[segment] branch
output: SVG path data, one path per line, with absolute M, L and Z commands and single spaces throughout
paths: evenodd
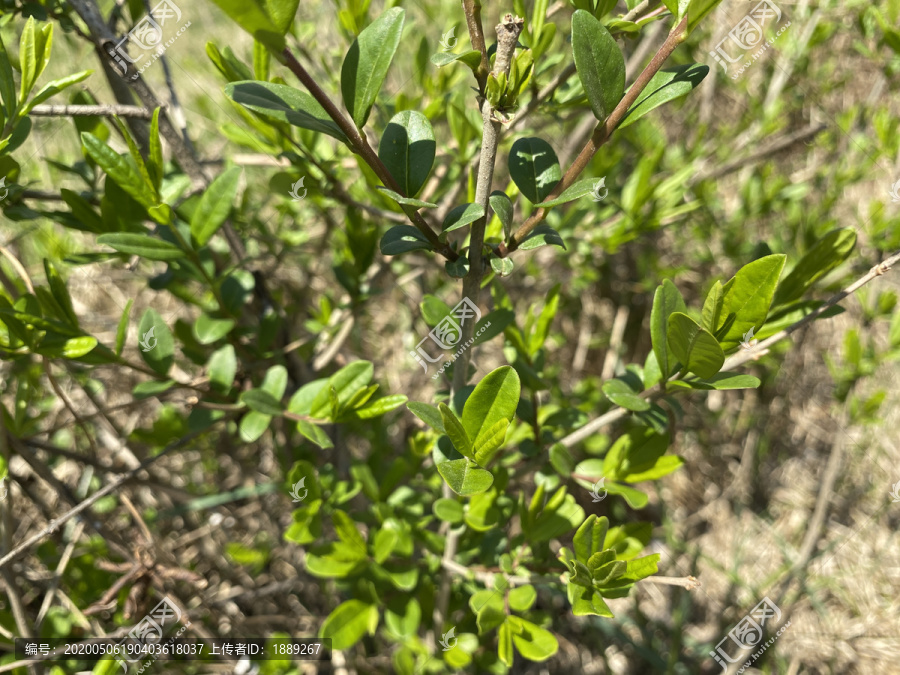
M 820 315 L 876 278 L 883 275 L 900 261 L 900 250 L 876 265 L 866 274 L 835 295 L 814 311 L 796 323 L 761 341 L 750 350 L 745 350 L 731 356 L 722 366 L 721 371 L 730 371 L 748 361 L 757 359 L 767 347 L 785 338 L 815 320 Z M 606 426 L 626 416 L 629 412 L 626 408 L 616 407 L 558 441 L 566 448 L 572 447 Z M 657 385 L 639 395 L 643 398 L 653 402 L 664 394 L 660 387 Z
M 30 111 L 29 115 L 48 117 L 58 116 L 73 117 L 109 117 L 116 116 L 152 120 L 153 110 L 141 106 L 117 104 L 106 104 L 104 105 L 37 105 Z
M 463 4 L 470 40 L 473 48 L 481 53 L 481 60 L 475 74 L 479 87 L 479 93 L 484 93 L 490 65 L 484 35 L 481 16 L 481 0 L 463 0 Z
M 386 167 L 353 122 L 344 116 L 333 101 L 321 88 L 296 58 L 287 46 L 282 52 L 286 65 L 302 83 L 346 136 L 353 150 L 369 165 L 386 187 L 406 197 Z M 416 208 L 406 205 L 400 205 L 415 227 L 420 230 L 436 250 L 450 260 L 457 260 L 458 254 L 447 244 L 441 243 L 437 235 L 418 212 Z
M 609 138 L 629 109 L 636 101 L 651 79 L 662 67 L 670 55 L 687 36 L 687 18 L 686 16 L 668 36 L 659 50 L 606 120 L 602 123 L 598 123 L 591 137 L 554 189 L 544 200 L 553 200 L 575 182 L 590 162 L 597 151 Z M 498 257 L 505 257 L 517 248 L 536 226 L 546 218 L 549 209 L 538 208 L 515 233 L 506 246 L 502 242 L 498 248 Z
M 483 133 L 476 188 L 475 203 L 483 207 L 485 215 L 472 224 L 468 253 L 469 271 L 463 281 L 463 296 L 478 305 L 483 272 L 483 257 L 484 237 L 489 209 L 489 199 L 502 123 L 495 119 L 493 105 L 485 98 L 481 98 Z M 511 62 L 518 39 L 524 25 L 524 20 L 507 13 L 496 27 L 498 39 L 493 76 L 498 78 L 502 73 L 509 77 Z M 471 350 L 465 350 L 453 366 L 453 391 L 460 391 L 467 382 Z M 473 337 L 474 321 L 463 322 L 460 344 L 464 344 Z

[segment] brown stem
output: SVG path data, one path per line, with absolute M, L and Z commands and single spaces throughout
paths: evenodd
M 386 187 L 404 196 L 403 192 L 386 167 L 353 122 L 343 115 L 331 98 L 326 94 L 296 58 L 287 46 L 282 52 L 287 66 L 328 114 L 346 136 L 352 148 L 373 170 Z M 425 235 L 431 245 L 440 253 L 450 260 L 457 260 L 458 254 L 447 244 L 441 243 L 437 235 L 413 206 L 400 205 L 414 226 Z
M 479 86 L 479 92 L 483 95 L 485 88 L 488 74 L 490 66 L 484 35 L 481 16 L 481 4 L 480 0 L 463 0 L 463 3 L 470 40 L 473 48 L 481 53 L 481 61 L 475 73 L 475 76 Z
M 674 50 L 687 37 L 687 17 L 685 17 L 666 39 L 662 46 L 606 120 L 597 125 L 591 137 L 554 189 L 544 200 L 548 201 L 554 199 L 575 182 L 587 166 L 599 148 L 604 144 L 646 87 L 653 76 L 657 73 Z M 549 209 L 539 207 L 512 236 L 508 245 L 501 244 L 498 249 L 498 255 L 503 258 L 518 248 L 521 243 L 548 214 Z

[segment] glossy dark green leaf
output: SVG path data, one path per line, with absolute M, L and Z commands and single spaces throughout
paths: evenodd
M 516 140 L 511 148 L 509 156 L 509 172 L 512 179 L 523 195 L 530 201 L 536 204 L 542 202 L 553 189 L 562 176 L 558 159 L 551 146 L 545 141 L 536 137 L 524 137 Z
M 618 128 L 625 128 L 658 107 L 668 102 L 685 96 L 700 84 L 709 72 L 709 66 L 697 64 L 686 64 L 679 66 L 662 69 L 653 76 L 634 104 L 627 112 Z
M 623 97 L 625 89 L 625 62 L 622 53 L 614 39 L 607 29 L 587 11 L 579 10 L 574 13 L 572 20 L 572 43 L 574 58 L 578 74 L 595 117 L 601 121 L 605 120 Z
M 408 110 L 396 114 L 389 122 L 382 136 L 378 151 L 378 155 L 406 197 L 415 197 L 425 184 L 434 161 L 436 147 L 433 129 L 428 119 L 421 112 Z
M 361 32 L 353 43 L 344 60 L 341 71 L 341 89 L 344 103 L 357 127 L 362 128 L 368 119 L 371 109 L 382 86 L 391 62 L 399 44 L 404 20 L 404 10 L 398 7 L 394 7 L 386 11 Z
M 446 233 L 466 226 L 476 221 L 484 216 L 485 212 L 483 206 L 473 203 L 456 206 L 449 211 L 442 224 L 442 233 Z
M 554 245 L 559 246 L 565 250 L 566 248 L 564 241 L 558 232 L 545 223 L 539 225 L 530 233 L 526 237 L 519 246 L 519 250 L 529 250 L 546 245 Z
M 409 225 L 398 225 L 388 230 L 382 238 L 380 242 L 380 249 L 382 254 L 387 255 L 396 255 L 407 252 L 417 250 L 430 250 L 431 246 L 426 237 L 416 227 Z
M 504 233 L 504 240 L 508 240 L 510 236 L 514 215 L 514 208 L 511 200 L 505 192 L 499 191 L 493 191 L 489 197 L 489 201 L 491 209 L 497 216 L 501 223 Z
M 229 83 L 225 88 L 226 95 L 239 104 L 264 116 L 302 128 L 326 134 L 346 143 L 348 142 L 345 135 L 318 102 L 309 94 L 289 86 L 261 81 L 240 81 Z

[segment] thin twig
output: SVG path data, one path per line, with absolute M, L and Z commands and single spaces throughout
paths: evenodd
M 111 117 L 115 116 L 151 120 L 153 115 L 153 110 L 142 106 L 113 104 L 105 104 L 101 105 L 37 105 L 30 111 L 28 115 L 44 117 Z
M 554 199 L 574 183 L 587 166 L 597 151 L 607 140 L 646 87 L 650 80 L 662 67 L 673 51 L 683 42 L 687 35 L 687 17 L 685 17 L 667 37 L 663 44 L 640 75 L 609 116 L 604 122 L 598 123 L 591 137 L 563 177 L 545 199 L 547 201 Z M 547 215 L 549 210 L 545 208 L 538 208 L 513 235 L 506 246 L 502 242 L 498 248 L 498 257 L 505 257 L 517 248 L 521 243 Z

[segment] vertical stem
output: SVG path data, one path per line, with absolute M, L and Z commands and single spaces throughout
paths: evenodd
M 500 135 L 501 123 L 494 119 L 494 107 L 483 97 L 481 104 L 483 127 L 482 143 L 476 190 L 475 202 L 483 207 L 485 215 L 472 225 L 468 257 L 470 269 L 463 281 L 463 295 L 477 305 L 479 301 L 480 289 L 484 273 L 482 252 L 489 208 L 489 198 Z M 494 68 L 491 74 L 496 77 L 503 73 L 508 77 L 515 48 L 525 20 L 507 13 L 497 27 L 498 43 Z M 458 391 L 467 384 L 471 349 L 462 352 L 454 365 L 453 392 Z M 464 344 L 473 336 L 474 324 L 470 321 L 463 324 L 460 344 Z

